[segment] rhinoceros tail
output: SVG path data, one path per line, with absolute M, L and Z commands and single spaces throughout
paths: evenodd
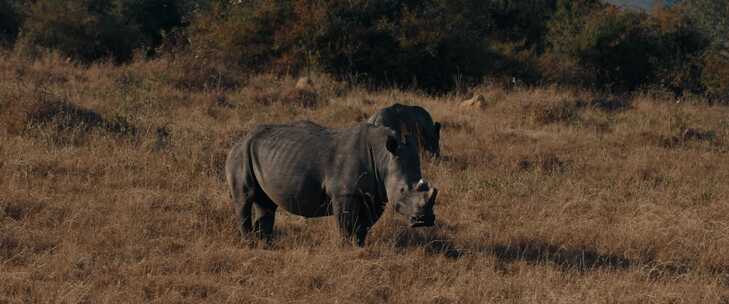
M 254 192 L 256 188 L 256 181 L 251 164 L 250 145 L 249 139 L 235 145 L 229 153 L 226 162 L 226 177 L 230 192 L 234 208 L 239 220 L 241 234 L 246 234 L 252 231 L 252 207 L 254 200 Z

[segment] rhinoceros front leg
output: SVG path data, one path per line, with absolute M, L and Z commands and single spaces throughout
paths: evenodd
M 332 203 L 334 213 L 340 233 L 346 241 L 350 242 L 354 240 L 359 247 L 363 247 L 365 243 L 365 239 L 368 231 L 371 225 L 361 205 L 359 201 L 350 197 L 341 197 Z

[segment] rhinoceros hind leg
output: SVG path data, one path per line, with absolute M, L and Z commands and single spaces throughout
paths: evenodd
M 273 233 L 273 229 L 275 221 L 275 215 L 277 206 L 272 204 L 270 205 L 267 204 L 263 206 L 257 203 L 253 207 L 253 228 L 254 232 L 258 238 L 263 239 L 270 241 Z
M 252 210 L 253 201 L 245 201 L 242 205 L 236 206 L 237 212 L 239 219 L 239 223 L 240 227 L 239 228 L 242 236 L 244 236 L 252 231 Z
M 239 179 L 229 178 L 231 181 L 231 191 L 233 203 L 237 217 L 238 217 L 240 233 L 243 238 L 252 231 L 252 206 L 254 202 L 255 193 L 252 187 L 244 183 Z
M 356 228 L 356 242 L 359 247 L 364 247 L 365 243 L 365 241 L 369 228 L 362 225 Z

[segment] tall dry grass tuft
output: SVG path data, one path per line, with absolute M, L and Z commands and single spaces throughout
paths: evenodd
M 505 89 L 494 85 L 473 88 L 489 102 L 482 112 L 457 106 L 469 96 L 454 94 L 437 97 L 400 89 L 374 91 L 341 83 L 322 75 L 312 75 L 316 105 L 290 100 L 297 79 L 267 75 L 203 84 L 208 77 L 183 74 L 184 68 L 162 59 L 121 66 L 102 64 L 80 67 L 52 54 L 35 61 L 7 53 L 0 63 L 0 286 L 0 302 L 190 302 L 505 303 L 583 303 L 587 302 L 722 303 L 728 299 L 729 215 L 728 162 L 729 109 L 705 104 L 665 102 L 649 95 L 609 96 L 554 87 Z M 423 161 L 424 175 L 441 190 L 436 207 L 437 227 L 412 230 L 391 208 L 374 227 L 364 249 L 341 245 L 332 218 L 306 219 L 279 212 L 274 240 L 269 245 L 239 237 L 222 172 L 227 150 L 257 124 L 309 119 L 328 126 L 346 127 L 395 102 L 425 106 L 442 126 L 442 159 Z M 180 84 L 187 75 L 195 87 Z

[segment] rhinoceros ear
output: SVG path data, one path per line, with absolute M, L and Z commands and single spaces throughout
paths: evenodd
M 387 136 L 386 147 L 387 150 L 391 153 L 395 155 L 397 155 L 398 145 L 398 140 L 395 138 L 391 136 Z

